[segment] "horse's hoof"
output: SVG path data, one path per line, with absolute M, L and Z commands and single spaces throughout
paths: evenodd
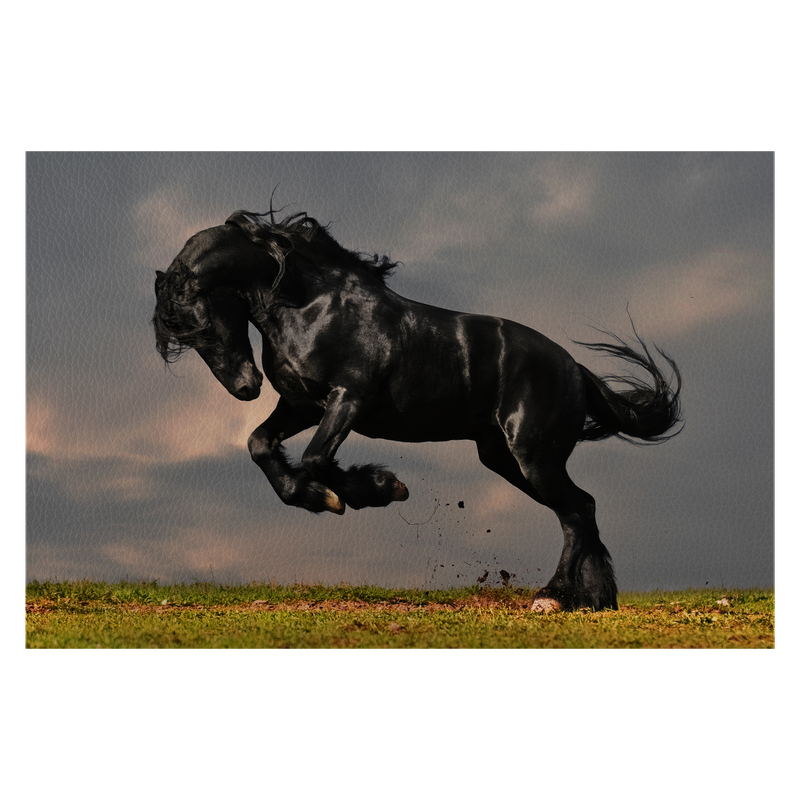
M 339 515 L 343 515 L 346 509 L 345 505 L 335 493 L 328 489 L 325 496 L 325 509 Z
M 409 492 L 407 488 L 403 483 L 399 481 L 395 481 L 393 486 L 392 501 L 403 501 L 407 500 L 409 496 Z
M 545 614 L 560 611 L 562 610 L 562 606 L 557 600 L 547 597 L 534 598 L 531 611 L 535 613 L 541 613 Z

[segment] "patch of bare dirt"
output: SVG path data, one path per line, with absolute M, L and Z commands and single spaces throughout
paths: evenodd
M 405 613 L 415 611 L 429 612 L 447 610 L 454 611 L 477 608 L 485 609 L 489 608 L 522 610 L 530 608 L 530 597 L 511 598 L 505 597 L 501 598 L 479 595 L 451 603 L 434 603 L 414 604 L 402 600 L 388 601 L 378 603 L 358 600 L 293 601 L 274 604 L 264 600 L 257 600 L 245 606 L 236 606 L 236 610 L 267 611 L 337 611 L 348 612 L 369 610 L 384 610 Z
M 190 611 L 209 612 L 237 611 L 242 612 L 285 611 L 334 612 L 387 611 L 403 613 L 416 612 L 456 611 L 468 609 L 496 609 L 529 611 L 531 607 L 531 598 L 528 592 L 515 596 L 501 595 L 490 592 L 483 592 L 464 599 L 448 603 L 412 603 L 399 598 L 378 603 L 361 600 L 292 600 L 275 603 L 259 599 L 249 603 L 216 605 L 165 603 L 156 604 L 124 603 L 115 607 L 136 614 L 165 614 Z M 45 600 L 40 602 L 26 602 L 26 612 L 35 614 L 53 612 L 58 606 L 57 602 Z M 84 607 L 95 605 L 99 607 L 108 605 L 102 602 L 81 601 L 77 606 Z

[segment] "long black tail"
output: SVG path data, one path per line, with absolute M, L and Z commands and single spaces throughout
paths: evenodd
M 596 441 L 616 436 L 636 444 L 657 444 L 672 438 L 682 430 L 682 426 L 670 433 L 682 420 L 680 405 L 681 376 L 675 361 L 657 347 L 657 351 L 669 365 L 674 375 L 675 389 L 671 387 L 670 382 L 656 364 L 647 347 L 634 329 L 634 334 L 642 349 L 641 353 L 628 346 L 618 337 L 606 331 L 601 331 L 615 340 L 619 344 L 575 342 L 593 350 L 613 356 L 644 369 L 649 373 L 652 384 L 632 376 L 597 376 L 581 365 L 587 390 L 588 405 L 586 422 L 580 441 Z M 629 387 L 616 392 L 607 384 L 608 380 Z

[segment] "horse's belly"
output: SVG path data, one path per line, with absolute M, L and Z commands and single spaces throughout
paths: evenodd
M 388 397 L 375 408 L 361 417 L 353 430 L 367 437 L 407 442 L 442 441 L 471 438 L 480 421 L 476 416 L 478 409 L 474 403 L 458 402 L 455 397 L 445 402 L 437 402 L 433 397 L 405 400 L 395 397 Z

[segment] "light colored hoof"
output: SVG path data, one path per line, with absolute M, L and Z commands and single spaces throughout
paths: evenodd
M 531 611 L 535 613 L 541 613 L 545 614 L 560 611 L 562 610 L 561 604 L 552 598 L 542 597 L 534 599 L 532 606 Z
M 392 497 L 392 501 L 403 501 L 407 500 L 409 496 L 409 492 L 407 488 L 404 484 L 399 481 L 395 481 Z
M 338 515 L 343 515 L 346 509 L 345 505 L 335 493 L 328 489 L 326 493 L 325 506 L 326 504 L 326 510 L 330 511 Z

